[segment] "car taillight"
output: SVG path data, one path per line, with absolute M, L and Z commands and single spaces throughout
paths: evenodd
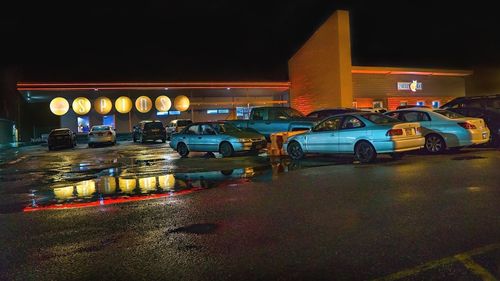
M 416 130 L 417 134 L 421 134 L 421 127 L 416 127 Z
M 388 136 L 396 136 L 403 135 L 403 130 L 401 129 L 391 129 L 385 134 Z
M 466 122 L 461 122 L 457 124 L 466 129 L 476 129 L 476 126 L 473 124 Z

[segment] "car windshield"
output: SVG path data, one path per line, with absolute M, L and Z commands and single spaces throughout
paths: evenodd
M 108 126 L 96 126 L 92 128 L 92 131 L 109 131 L 110 129 L 110 127 Z
M 160 122 L 149 122 L 151 123 L 146 123 L 144 126 L 145 129 L 159 129 L 163 128 L 163 124 Z
M 293 118 L 297 118 L 306 117 L 303 114 L 296 110 L 291 108 L 287 108 L 283 111 L 288 117 Z
M 434 112 L 442 115 L 448 118 L 453 119 L 464 118 L 464 116 L 454 112 L 446 110 L 434 110 Z
M 382 114 L 378 113 L 374 113 L 370 114 L 363 114 L 362 116 L 372 122 L 376 124 L 386 124 L 402 122 L 400 120 L 392 118 Z
M 217 132 L 218 133 L 224 134 L 225 133 L 233 133 L 240 132 L 241 130 L 234 126 L 228 123 L 214 123 L 216 124 L 212 124 L 212 126 Z

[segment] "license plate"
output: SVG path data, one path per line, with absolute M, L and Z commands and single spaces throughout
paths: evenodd
M 407 128 L 405 129 L 406 135 L 414 135 L 414 132 L 412 128 Z
M 60 140 L 64 138 L 62 136 L 58 136 L 57 135 L 56 139 Z
M 159 129 L 152 129 L 152 132 L 159 132 Z
M 482 133 L 482 138 L 485 139 L 487 138 L 487 133 L 485 132 Z

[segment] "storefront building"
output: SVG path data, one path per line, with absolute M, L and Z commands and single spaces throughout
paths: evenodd
M 306 114 L 315 110 L 339 107 L 372 108 L 396 109 L 399 105 L 423 105 L 436 108 L 454 98 L 466 95 L 466 79 L 474 73 L 468 70 L 432 69 L 397 67 L 353 66 L 351 60 L 349 15 L 347 11 L 337 11 L 318 29 L 288 61 L 289 81 L 263 82 L 154 82 L 88 83 L 59 83 L 49 82 L 41 83 L 17 82 L 17 89 L 28 103 L 46 103 L 41 109 L 60 116 L 60 124 L 54 126 L 66 127 L 81 134 L 86 134 L 91 126 L 103 124 L 115 127 L 118 133 L 130 133 L 134 125 L 143 120 L 161 120 L 166 126 L 172 119 L 190 119 L 194 121 L 206 121 L 248 118 L 251 108 L 259 106 L 291 106 Z M 58 97 L 66 100 L 50 109 L 48 105 Z
M 464 70 L 419 69 L 384 67 L 366 67 L 352 66 L 352 73 L 353 97 L 353 107 L 362 108 L 384 108 L 388 110 L 394 110 L 401 105 L 417 105 L 428 106 L 434 108 L 438 108 L 443 104 L 457 97 L 465 96 L 466 93 L 465 89 L 466 79 L 473 72 Z

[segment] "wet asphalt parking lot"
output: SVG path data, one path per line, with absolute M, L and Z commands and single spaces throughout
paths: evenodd
M 500 156 L 498 148 L 476 148 L 440 155 L 409 154 L 399 161 L 383 156 L 375 163 L 366 165 L 356 163 L 349 157 L 313 156 L 297 163 L 285 158 L 270 158 L 266 156 L 209 157 L 201 153 L 182 159 L 165 144 L 137 144 L 122 142 L 115 146 L 90 149 L 81 143 L 76 149 L 48 152 L 45 146 L 36 146 L 0 151 L 0 280 L 324 280 L 498 280 L 500 276 Z

